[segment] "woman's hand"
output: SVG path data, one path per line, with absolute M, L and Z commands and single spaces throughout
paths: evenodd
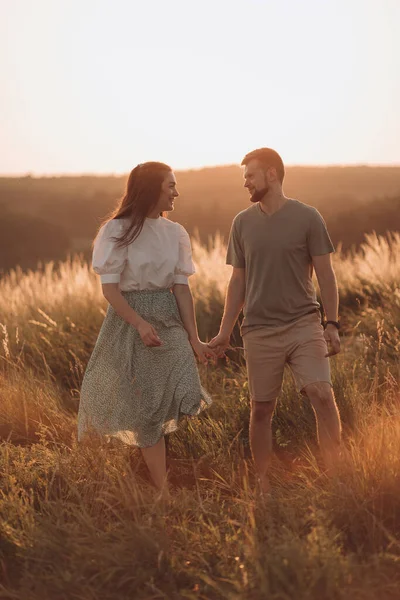
M 154 347 L 161 346 L 162 342 L 157 333 L 154 327 L 152 326 L 146 321 L 142 319 L 138 325 L 137 330 L 144 344 L 149 347 Z
M 199 361 L 203 364 L 208 364 L 208 359 L 211 358 L 216 363 L 217 356 L 215 352 L 206 344 L 197 339 L 191 342 L 192 347 Z

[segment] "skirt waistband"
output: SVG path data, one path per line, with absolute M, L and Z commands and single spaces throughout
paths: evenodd
M 131 290 L 122 291 L 120 292 L 124 295 L 128 294 L 137 295 L 144 295 L 153 294 L 164 293 L 168 293 L 172 294 L 172 292 L 170 288 L 157 288 L 153 289 Z

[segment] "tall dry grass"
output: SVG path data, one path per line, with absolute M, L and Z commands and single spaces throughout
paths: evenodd
M 343 422 L 345 450 L 338 477 L 329 479 L 320 467 L 313 414 L 308 404 L 295 393 L 290 377 L 285 378 L 281 399 L 274 418 L 275 457 L 272 469 L 273 495 L 266 505 L 254 493 L 254 476 L 248 442 L 249 405 L 243 361 L 201 369 L 201 377 L 216 401 L 207 414 L 186 422 L 169 441 L 170 476 L 175 492 L 171 506 L 158 505 L 139 454 L 116 443 L 79 446 L 76 440 L 76 414 L 80 382 L 106 308 L 97 277 L 80 257 L 25 274 L 18 270 L 0 282 L 0 597 L 20 600 L 87 599 L 265 599 L 398 599 L 400 595 L 400 408 L 398 351 L 400 342 L 400 236 L 393 234 L 387 239 L 369 236 L 359 253 L 347 257 L 338 251 L 334 259 L 340 286 L 345 327 L 342 354 L 332 361 L 334 386 Z M 201 333 L 204 339 L 217 333 L 230 268 L 224 264 L 224 243 L 217 237 L 208 249 L 193 241 L 197 272 L 192 283 Z

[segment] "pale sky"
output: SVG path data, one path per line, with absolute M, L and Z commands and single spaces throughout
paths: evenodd
M 162 160 L 178 170 L 209 165 L 239 163 L 246 152 L 261 146 L 275 147 L 287 164 L 400 164 L 400 0 L 0 0 L 0 174 L 124 173 L 145 160 Z

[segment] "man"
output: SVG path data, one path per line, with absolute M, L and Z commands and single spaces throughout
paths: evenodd
M 282 160 L 278 153 L 268 148 L 261 148 L 248 153 L 241 162 L 244 167 L 244 185 L 250 193 L 252 205 L 234 218 L 228 245 L 227 262 L 233 269 L 227 292 L 223 317 L 219 333 L 209 344 L 221 356 L 228 347 L 232 330 L 242 308 L 244 313 L 241 331 L 243 338 L 251 401 L 250 444 L 262 492 L 269 490 L 268 469 L 272 454 L 272 440 L 271 423 L 276 401 L 281 389 L 285 363 L 290 367 L 298 390 L 308 397 L 316 415 L 319 443 L 327 468 L 333 468 L 338 457 L 341 433 L 340 419 L 331 384 L 329 357 L 340 352 L 338 312 L 338 290 L 330 256 L 334 249 L 322 217 L 316 209 L 284 195 L 282 187 L 285 172 Z M 312 280 L 313 267 L 316 273 L 327 320 L 321 327 L 319 306 Z

